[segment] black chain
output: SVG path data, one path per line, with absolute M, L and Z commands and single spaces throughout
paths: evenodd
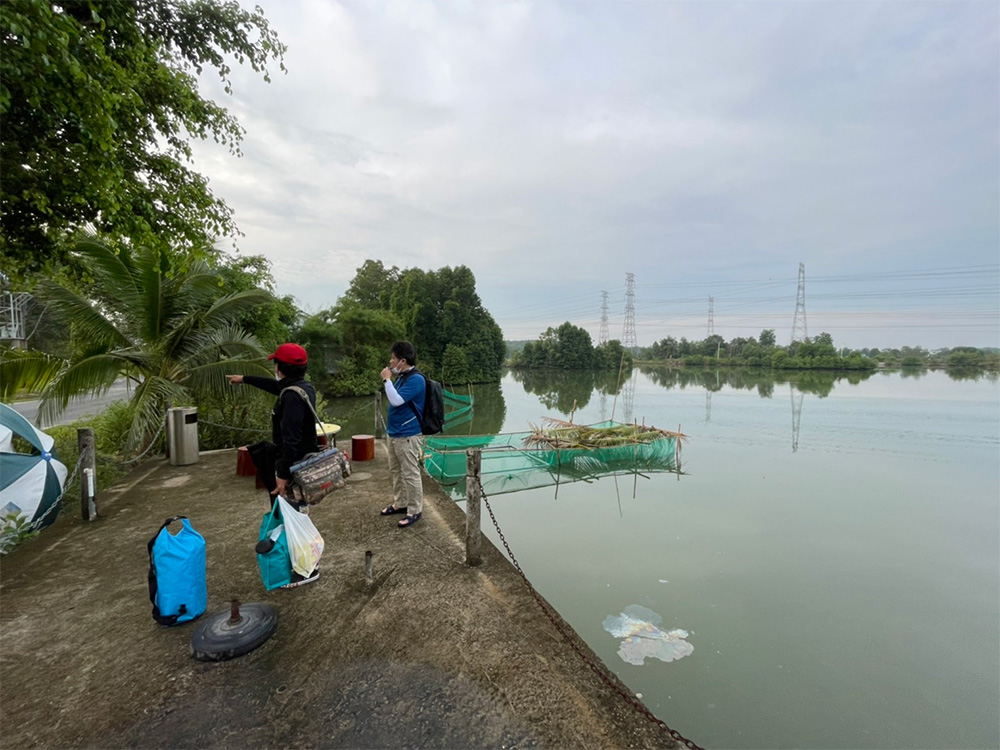
M 577 644 L 570 636 L 564 627 L 557 621 L 541 596 L 528 579 L 514 555 L 501 529 L 480 481 L 479 490 L 498 535 L 512 563 L 541 609 L 564 639 L 592 671 L 608 686 L 614 690 L 638 712 L 663 729 L 675 740 L 682 743 L 691 750 L 705 750 L 692 741 L 686 738 L 657 717 L 633 695 L 611 680 L 607 675 L 606 668 L 594 662 Z

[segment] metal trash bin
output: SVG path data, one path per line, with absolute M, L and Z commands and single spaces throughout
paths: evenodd
M 176 407 L 168 409 L 167 420 L 167 435 L 169 450 L 169 461 L 171 465 L 188 465 L 198 462 L 199 456 L 197 421 L 197 407 Z

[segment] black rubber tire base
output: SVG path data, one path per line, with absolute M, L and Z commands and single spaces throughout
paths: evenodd
M 277 624 L 277 609 L 271 605 L 260 603 L 240 604 L 240 618 L 235 624 L 230 623 L 231 614 L 229 609 L 213 614 L 203 621 L 191 638 L 191 652 L 195 659 L 202 661 L 222 661 L 246 654 L 263 644 L 273 632 Z

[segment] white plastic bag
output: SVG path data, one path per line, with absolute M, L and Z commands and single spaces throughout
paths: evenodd
M 289 552 L 292 569 L 304 577 L 308 577 L 316 567 L 324 550 L 324 541 L 311 519 L 306 515 L 298 512 L 289 504 L 287 500 L 279 495 L 278 499 L 280 514 L 285 526 Z

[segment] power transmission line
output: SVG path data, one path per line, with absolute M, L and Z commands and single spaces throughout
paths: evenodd
M 810 276 L 812 307 L 819 301 L 829 308 L 822 312 L 812 311 L 813 323 L 834 334 L 839 330 L 911 330 L 919 328 L 975 332 L 1000 329 L 1000 264 L 985 264 L 900 270 L 877 273 Z M 634 295 L 634 274 L 631 330 L 650 332 L 658 339 L 672 331 L 705 331 L 704 297 L 695 290 L 709 286 L 721 288 L 720 305 L 714 303 L 717 292 L 711 296 L 712 330 L 746 331 L 767 327 L 791 332 L 795 336 L 805 336 L 804 279 L 801 298 L 796 294 L 796 317 L 801 316 L 802 333 L 796 331 L 796 318 L 788 326 L 786 314 L 779 311 L 791 304 L 791 279 L 741 279 L 729 281 L 683 282 L 643 286 L 642 292 L 650 297 Z M 501 316 L 491 307 L 491 311 L 511 338 L 534 338 L 547 327 L 569 319 L 597 334 L 602 320 L 594 314 L 592 292 L 555 299 L 544 295 Z M 666 290 L 688 291 L 693 294 L 660 296 Z M 636 305 L 642 308 L 642 318 L 636 319 Z

